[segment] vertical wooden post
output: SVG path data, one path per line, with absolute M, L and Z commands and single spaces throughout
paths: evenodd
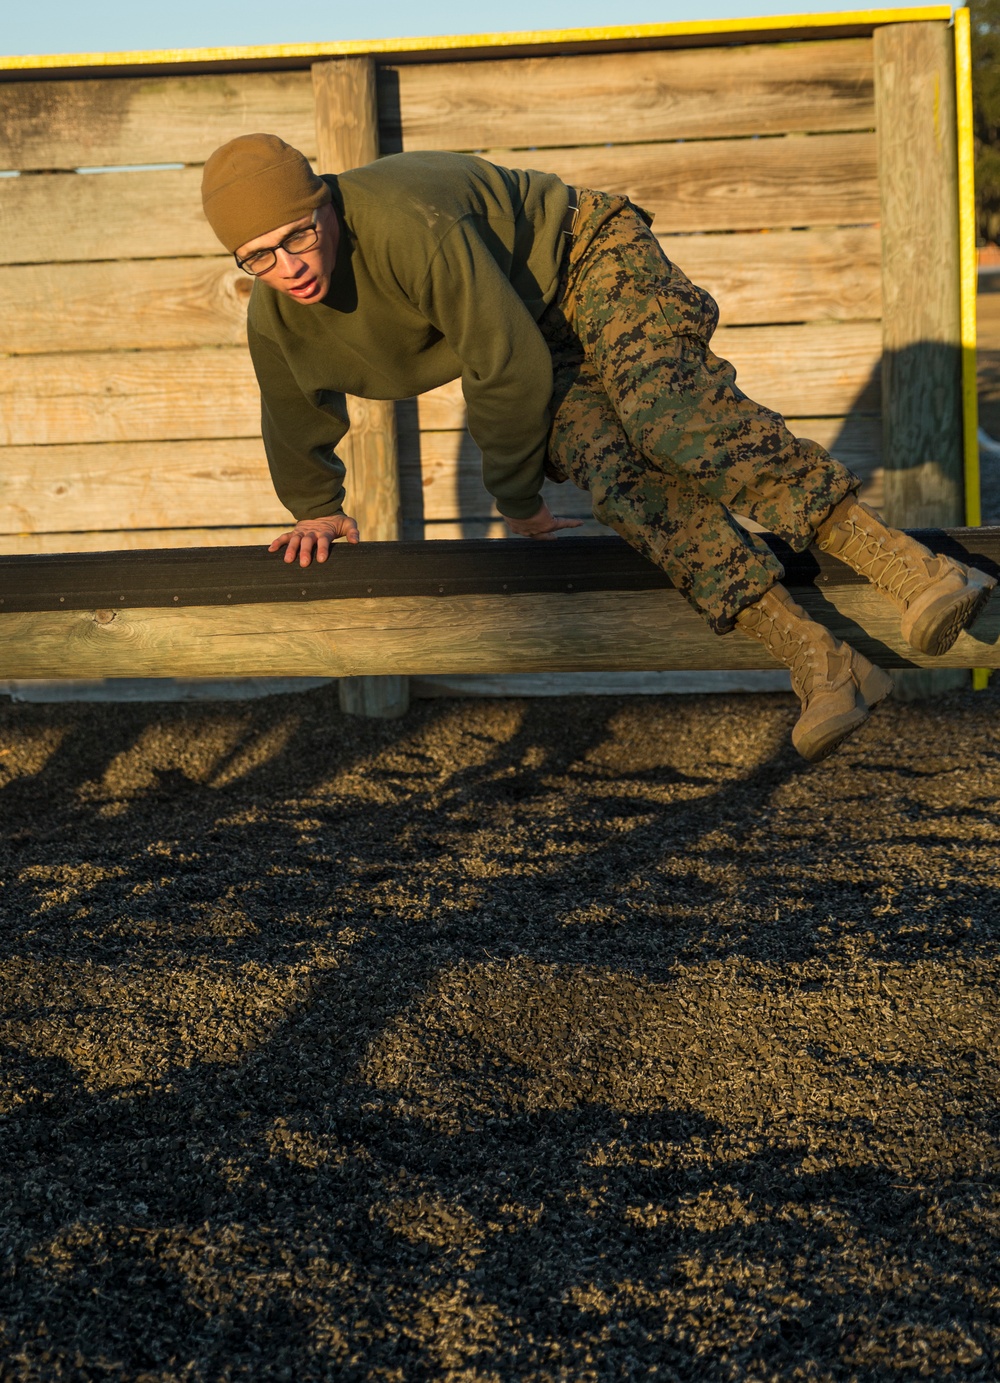
M 351 428 L 339 450 L 347 468 L 348 511 L 358 520 L 362 541 L 396 541 L 400 535 L 400 504 L 395 413 L 393 402 L 352 398 L 347 399 Z M 351 58 L 314 63 L 312 67 L 319 172 L 336 174 L 373 161 L 379 156 L 378 120 L 375 65 L 371 58 Z M 408 678 L 398 676 L 341 678 L 340 705 L 346 713 L 385 718 L 403 715 L 409 704 Z
M 881 211 L 883 298 L 883 444 L 886 517 L 898 527 L 929 527 L 961 524 L 964 516 L 963 423 L 957 137 L 953 38 L 946 21 L 885 24 L 874 33 L 875 98 Z M 965 673 L 922 671 L 897 676 L 897 693 L 907 700 L 965 684 Z

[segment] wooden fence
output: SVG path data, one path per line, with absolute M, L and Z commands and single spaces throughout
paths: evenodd
M 741 386 L 862 474 L 899 522 L 961 523 L 962 466 L 953 48 L 945 9 L 924 20 L 892 11 L 847 26 L 837 17 L 774 34 L 693 34 L 691 25 L 647 31 L 647 39 L 578 39 L 501 51 L 396 52 L 372 61 L 378 129 L 356 148 L 377 152 L 438 148 L 473 151 L 504 164 L 554 171 L 571 184 L 624 192 L 650 211 L 667 254 L 718 299 L 723 313 L 715 348 L 737 365 Z M 290 60 L 188 61 L 168 76 L 154 63 L 117 75 L 65 66 L 55 80 L 12 65 L 0 79 L 0 553 L 245 543 L 268 539 L 288 518 L 271 491 L 259 435 L 259 400 L 243 336 L 250 282 L 217 245 L 200 210 L 200 168 L 215 146 L 242 132 L 273 130 L 331 171 L 330 81 L 349 66 L 329 50 Z M 395 531 L 408 538 L 484 537 L 503 532 L 479 472 L 458 382 L 395 407 L 400 517 Z M 565 485 L 548 496 L 557 513 L 589 517 L 588 497 Z M 364 444 L 348 451 L 350 511 L 352 475 L 365 469 Z

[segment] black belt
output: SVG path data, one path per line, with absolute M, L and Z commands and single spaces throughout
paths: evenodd
M 577 217 L 579 209 L 578 202 L 578 195 L 575 189 L 569 188 L 569 204 L 560 231 L 570 238 L 575 234 Z

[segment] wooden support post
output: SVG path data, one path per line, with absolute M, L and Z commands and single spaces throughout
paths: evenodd
M 883 297 L 883 414 L 884 512 L 899 527 L 943 527 L 964 521 L 963 427 L 957 138 L 953 36 L 945 21 L 890 24 L 877 29 L 873 38 L 879 183 L 881 199 Z M 910 700 L 965 685 L 967 674 L 953 671 L 919 671 L 898 677 L 896 694 Z
M 397 541 L 400 535 L 400 504 L 395 410 L 393 402 L 348 398 L 351 428 L 339 451 L 347 467 L 348 511 L 358 520 L 362 541 Z M 371 58 L 359 57 L 314 63 L 312 67 L 319 172 L 339 173 L 373 161 L 379 156 L 378 118 L 375 64 Z M 343 678 L 340 685 L 340 706 L 346 713 L 383 718 L 395 718 L 406 712 L 409 701 L 408 678 L 400 676 Z

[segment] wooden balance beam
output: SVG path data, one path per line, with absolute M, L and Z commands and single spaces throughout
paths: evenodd
M 244 547 L 0 557 L 0 679 L 45 678 L 417 675 L 612 670 L 749 669 L 775 667 L 756 640 L 712 635 L 662 573 L 615 537 L 535 541 L 479 541 L 372 543 L 335 547 L 327 563 L 302 570 L 259 548 Z M 1000 594 L 943 659 L 925 659 L 904 647 L 893 607 L 845 566 L 812 551 L 798 556 L 768 538 L 786 568 L 786 582 L 810 614 L 885 667 L 1000 667 Z M 1000 528 L 917 531 L 927 544 L 1000 576 Z

